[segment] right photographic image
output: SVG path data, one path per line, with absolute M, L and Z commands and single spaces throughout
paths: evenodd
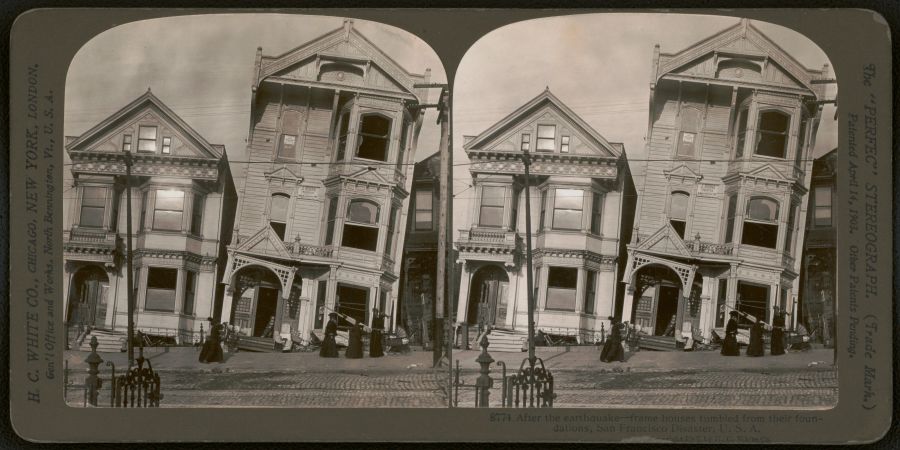
M 545 379 L 546 401 L 555 407 L 746 408 L 824 409 L 837 405 L 838 387 L 835 359 L 836 301 L 836 163 L 839 156 L 836 111 L 837 81 L 827 55 L 811 40 L 791 29 L 761 21 L 711 15 L 606 13 L 564 16 L 517 22 L 487 34 L 468 50 L 456 74 L 452 90 L 453 205 L 452 234 L 456 275 L 451 316 L 459 348 L 485 350 L 512 373 Z

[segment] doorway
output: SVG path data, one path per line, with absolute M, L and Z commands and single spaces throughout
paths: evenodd
M 670 324 L 674 326 L 674 321 L 677 310 L 679 291 L 678 287 L 661 285 L 658 289 L 658 293 L 657 310 L 654 335 L 661 336 L 666 335 Z
M 95 327 L 101 327 L 105 326 L 109 281 L 105 271 L 99 267 L 91 265 L 78 270 L 73 277 L 67 319 L 67 323 Z
M 279 291 L 273 288 L 259 287 L 257 301 L 253 332 L 253 337 L 272 337 L 274 328 L 275 314 L 278 302 Z
M 338 284 L 336 304 L 338 313 L 351 317 L 358 323 L 366 324 L 368 295 L 369 293 L 368 289 Z M 339 317 L 338 326 L 342 326 L 347 327 L 351 325 L 344 317 Z
M 508 289 L 508 277 L 503 269 L 493 265 L 480 268 L 473 277 L 472 281 L 467 318 L 467 324 L 479 324 L 483 326 L 503 326 L 506 322 L 508 311 L 507 293 Z

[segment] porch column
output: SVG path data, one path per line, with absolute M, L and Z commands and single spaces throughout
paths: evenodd
M 231 324 L 232 318 L 232 309 L 233 297 L 234 293 L 233 284 L 225 284 L 223 302 L 222 307 L 219 318 L 213 318 L 218 322 L 226 322 Z
M 469 298 L 469 293 L 472 275 L 471 270 L 471 263 L 464 260 L 461 263 L 462 275 L 460 278 L 460 286 L 458 292 L 456 321 L 458 325 L 467 321 L 467 317 Z
M 624 322 L 633 322 L 632 318 L 633 310 L 633 306 L 635 290 L 633 283 L 625 283 L 624 286 L 625 291 L 621 321 Z
M 714 324 L 714 320 L 716 316 L 711 300 L 711 295 L 714 289 L 714 285 L 718 280 L 707 275 L 704 273 L 701 294 L 701 299 L 700 324 L 702 337 L 705 343 L 710 338 L 710 334 Z
M 63 298 L 64 302 L 63 307 L 64 321 L 68 323 L 68 312 L 69 298 L 73 276 L 76 270 L 75 264 L 68 260 L 64 265 L 64 274 L 65 272 L 63 287 Z
M 106 274 L 109 281 L 109 285 L 107 289 L 106 312 L 106 316 L 104 319 L 104 326 L 110 329 L 113 329 L 115 315 L 119 276 L 114 267 L 107 266 Z
M 770 293 L 767 299 L 766 306 L 765 322 L 771 326 L 774 315 L 774 306 L 778 303 L 778 298 L 781 294 L 781 288 L 780 284 L 774 284 L 770 286 Z M 784 304 L 784 299 L 780 299 L 782 304 Z
M 325 303 L 326 311 L 323 320 L 323 330 L 326 323 L 327 325 L 328 312 L 333 311 L 335 308 L 337 287 L 337 281 L 336 276 L 337 266 L 331 265 L 327 285 Z
M 725 304 L 727 305 L 725 315 L 726 319 L 728 318 L 731 311 L 734 310 L 736 304 L 737 290 L 737 264 L 732 264 L 731 266 L 727 283 L 727 291 Z
M 681 293 L 678 297 L 674 333 L 676 340 L 682 340 L 683 322 L 685 316 L 684 311 L 685 307 L 687 306 L 690 294 L 690 286 L 686 287 L 682 286 Z

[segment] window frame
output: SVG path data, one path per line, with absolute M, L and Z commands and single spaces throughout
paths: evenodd
M 734 236 L 737 207 L 737 193 L 733 193 L 728 196 L 728 202 L 726 206 L 726 214 L 725 235 L 722 241 L 727 244 L 735 242 Z
M 478 222 L 478 227 L 491 228 L 503 228 L 503 217 L 505 202 L 506 186 L 490 185 L 483 185 L 481 191 L 481 197 L 479 201 Z M 497 225 L 489 224 L 485 224 L 485 209 L 492 211 L 497 211 L 496 215 L 497 221 Z M 503 194 L 499 196 L 487 195 L 492 190 L 498 190 Z M 499 205 L 484 202 L 486 199 L 491 200 L 499 199 Z
M 667 218 L 670 224 L 679 234 L 682 239 L 684 239 L 687 232 L 687 225 L 690 207 L 691 197 L 689 192 L 677 190 L 670 192 L 669 201 L 667 212 Z M 684 198 L 684 217 L 680 218 L 673 215 L 673 208 L 676 202 L 676 198 Z M 673 222 L 682 222 L 682 227 L 680 230 Z
M 350 126 L 349 128 L 351 111 L 346 109 L 339 114 L 338 125 L 335 130 L 336 136 L 335 135 L 336 143 L 336 161 L 343 161 L 346 157 L 346 150 L 350 134 Z
M 145 288 L 144 310 L 156 312 L 176 313 L 177 303 L 178 279 L 178 268 L 168 267 L 149 266 L 148 271 L 147 282 Z M 151 307 L 149 302 L 151 298 L 150 289 L 157 291 L 171 291 L 166 295 L 171 295 L 172 308 L 168 309 L 155 307 Z M 169 273 L 167 277 L 174 273 L 174 286 L 170 288 L 166 287 L 158 287 L 153 285 L 158 280 L 154 275 L 154 271 L 164 271 Z M 161 273 L 159 276 L 162 277 Z M 167 301 L 168 299 L 163 299 Z
M 285 241 L 287 236 L 287 229 L 290 213 L 291 196 L 282 192 L 273 192 L 269 198 L 269 206 L 267 218 L 267 223 L 271 229 L 281 236 L 282 241 Z M 283 221 L 275 220 L 277 218 L 273 216 L 274 207 L 276 198 L 284 199 L 284 217 Z M 278 229 L 272 224 L 277 224 L 283 227 L 282 233 L 280 234 Z
M 590 229 L 591 233 L 598 236 L 602 235 L 602 229 L 603 225 L 602 221 L 603 217 L 603 207 L 605 194 L 597 191 L 592 191 L 591 220 Z
M 833 186 L 830 182 L 825 184 L 818 184 L 813 187 L 813 213 L 812 222 L 814 228 L 832 228 L 834 221 L 834 211 L 833 207 L 834 201 L 834 191 Z M 823 189 L 827 190 L 828 205 L 820 205 L 819 200 L 820 200 L 819 189 Z M 827 223 L 820 223 L 818 213 L 821 210 L 827 210 L 828 212 Z
M 785 160 L 789 158 L 790 133 L 794 115 L 776 107 L 765 106 L 756 110 L 756 126 L 753 149 L 753 156 L 758 157 Z M 768 155 L 759 153 L 760 145 L 763 141 L 763 135 L 779 135 L 783 137 L 783 144 L 781 150 L 781 156 Z M 768 114 L 776 114 L 782 116 L 786 119 L 786 124 L 783 132 L 778 132 L 770 130 L 762 130 L 763 117 Z
M 367 112 L 359 114 L 358 124 L 356 148 L 354 154 L 355 158 L 369 161 L 388 162 L 390 157 L 391 136 L 394 119 L 384 114 L 377 112 Z M 369 158 L 360 156 L 360 149 L 365 137 L 384 141 L 384 145 L 382 149 L 383 155 L 382 159 Z M 387 121 L 387 127 L 386 134 L 382 136 L 371 133 L 364 132 L 364 121 L 368 118 L 379 118 Z
M 414 206 L 413 229 L 416 231 L 432 231 L 434 228 L 434 191 L 433 186 L 421 186 L 416 189 L 414 201 Z M 420 206 L 420 195 L 426 193 L 427 190 L 429 205 L 426 209 Z M 419 214 L 428 214 L 427 226 L 420 226 Z
M 198 236 L 202 235 L 203 212 L 205 200 L 205 196 L 199 193 L 193 193 L 190 230 L 191 234 Z
M 574 267 L 556 266 L 547 266 L 547 282 L 545 308 L 547 310 L 555 311 L 576 312 L 577 308 L 578 276 L 578 268 Z M 572 291 L 566 295 L 571 295 L 571 309 L 563 307 L 551 306 L 550 301 L 551 293 L 551 289 L 557 290 Z M 560 275 L 558 276 L 553 276 L 554 271 L 560 272 L 563 271 L 574 271 L 574 285 L 571 287 L 556 285 L 552 284 L 564 278 Z M 567 274 L 565 278 L 570 278 Z
M 582 229 L 584 220 L 584 195 L 585 191 L 584 189 L 564 188 L 554 188 L 554 200 L 552 220 L 551 226 L 553 230 L 577 231 Z M 580 197 L 580 208 L 566 208 L 558 206 L 558 201 L 560 197 L 560 192 L 564 192 L 567 191 L 577 191 L 581 193 Z M 579 221 L 579 226 L 576 228 L 570 228 L 557 225 L 557 211 L 561 212 L 566 211 L 578 211 Z
M 333 197 L 329 199 L 326 220 L 325 245 L 328 246 L 334 244 L 334 240 L 337 212 L 339 197 Z
M 735 125 L 733 130 L 735 143 L 735 159 L 743 158 L 744 152 L 744 148 L 746 145 L 746 140 L 750 116 L 749 112 L 750 104 L 748 103 L 739 108 L 735 120 Z
M 106 205 L 109 194 L 109 188 L 105 186 L 86 185 L 81 187 L 81 202 L 79 208 L 79 227 L 97 229 L 104 229 L 106 213 Z M 90 211 L 89 217 L 99 217 L 99 225 L 85 225 L 85 211 L 86 207 Z M 100 190 L 102 190 L 102 196 L 98 195 Z M 98 192 L 90 192 L 95 190 Z
M 585 286 L 584 293 L 583 312 L 586 314 L 592 315 L 596 314 L 595 306 L 596 298 L 597 271 L 587 269 L 585 271 Z
M 522 133 L 520 142 L 520 150 L 523 151 L 530 151 L 531 141 L 531 133 Z
M 741 245 L 751 245 L 751 246 L 776 250 L 778 246 L 778 237 L 777 235 L 780 230 L 779 216 L 781 205 L 778 201 L 770 197 L 764 196 L 752 196 L 747 200 L 744 212 L 742 231 L 740 241 Z M 762 245 L 745 242 L 745 237 L 748 229 L 747 224 L 759 226 L 767 226 L 774 227 L 774 237 L 772 246 Z M 763 200 L 775 204 L 774 219 L 770 220 L 753 218 L 750 213 L 751 204 L 756 200 Z
M 169 136 L 163 136 L 162 140 L 161 153 L 164 154 L 171 154 L 171 146 L 172 138 Z
M 185 191 L 181 190 L 167 189 L 156 189 L 156 194 L 153 211 L 153 219 L 151 227 L 154 231 L 183 231 Z M 166 212 L 179 212 L 180 217 L 178 229 L 161 227 L 157 225 L 157 212 L 161 211 Z M 161 208 L 159 207 L 160 193 L 164 193 L 167 192 L 176 192 L 181 194 L 181 209 L 173 209 Z
M 341 247 L 352 248 L 358 250 L 378 252 L 378 241 L 380 233 L 380 221 L 381 206 L 376 202 L 370 199 L 362 198 L 353 198 L 347 204 L 346 213 L 343 228 L 341 243 Z M 374 239 L 367 240 L 363 239 L 362 241 L 368 241 L 372 242 L 371 248 L 351 245 L 347 245 L 348 227 L 351 232 L 355 228 L 367 229 L 369 233 L 374 232 Z M 356 203 L 370 204 L 376 208 L 371 222 L 363 222 L 352 219 L 351 210 Z
M 675 157 L 682 159 L 694 159 L 698 157 L 698 150 L 703 147 L 700 144 L 700 137 L 703 126 L 703 114 L 701 110 L 694 107 L 688 106 L 681 108 L 679 120 L 679 128 L 676 136 L 675 149 Z M 693 140 L 690 144 L 691 153 L 682 153 L 685 132 L 693 135 Z M 686 120 L 687 114 L 692 114 L 693 124 Z
M 569 153 L 570 151 L 570 136 L 568 135 L 562 135 L 561 137 L 560 150 L 561 153 Z
M 535 142 L 535 152 L 554 152 L 556 149 L 556 134 L 557 124 L 537 124 L 537 132 Z M 541 129 L 549 129 L 553 132 L 551 137 L 541 137 Z M 550 148 L 546 149 L 541 146 L 542 142 L 550 142 Z
M 193 316 L 195 312 L 196 304 L 195 306 L 198 276 L 197 272 L 190 270 L 184 270 L 184 280 L 182 309 L 181 314 L 189 316 Z
M 122 151 L 128 151 L 128 152 L 132 151 L 133 143 L 133 135 L 130 133 L 125 133 L 123 136 Z
M 158 149 L 159 127 L 156 125 L 139 125 L 137 151 L 145 153 L 156 153 Z M 153 138 L 146 138 L 142 137 L 144 129 L 153 130 Z M 152 149 L 142 149 L 143 142 L 152 143 Z

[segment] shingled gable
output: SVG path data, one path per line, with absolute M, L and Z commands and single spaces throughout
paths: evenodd
M 799 62 L 750 23 L 748 19 L 743 19 L 734 25 L 675 53 L 659 53 L 654 64 L 656 70 L 654 76 L 654 82 L 715 52 L 721 52 L 735 54 L 741 54 L 752 57 L 762 57 L 775 64 L 802 86 L 819 97 L 824 93 L 822 85 L 816 86 L 811 83 L 812 79 L 821 78 L 827 75 L 825 69 L 819 70 L 807 69 Z M 742 49 L 733 44 L 740 41 L 744 41 L 745 46 L 756 50 Z
M 225 155 L 224 146 L 211 144 L 175 113 L 148 89 L 146 92 L 124 107 L 70 142 L 66 146 L 67 151 L 77 151 L 86 150 L 86 146 L 102 136 L 116 126 L 140 115 L 148 108 L 155 108 L 161 119 L 166 121 L 191 140 L 198 150 L 204 153 L 204 157 L 212 159 L 220 159 Z
M 490 140 L 504 132 L 516 124 L 528 119 L 535 112 L 546 106 L 551 106 L 556 108 L 565 120 L 577 127 L 588 137 L 592 140 L 594 145 L 599 149 L 607 151 L 610 157 L 617 158 L 622 155 L 622 146 L 609 142 L 553 94 L 547 87 L 544 91 L 474 138 L 465 143 L 463 147 L 466 151 L 477 150 Z
M 353 60 L 366 60 L 370 62 L 384 73 L 406 93 L 411 95 L 421 103 L 427 102 L 427 90 L 414 88 L 414 84 L 428 81 L 430 70 L 423 74 L 415 74 L 407 71 L 389 56 L 353 27 L 353 19 L 345 19 L 343 26 L 322 35 L 280 55 L 274 56 L 265 56 L 261 54 L 261 46 L 257 52 L 257 71 L 254 89 L 260 85 L 266 79 L 285 72 L 311 58 L 322 56 L 338 59 L 345 58 Z M 346 42 L 350 43 L 360 54 L 349 54 L 345 51 L 340 51 L 339 46 Z

